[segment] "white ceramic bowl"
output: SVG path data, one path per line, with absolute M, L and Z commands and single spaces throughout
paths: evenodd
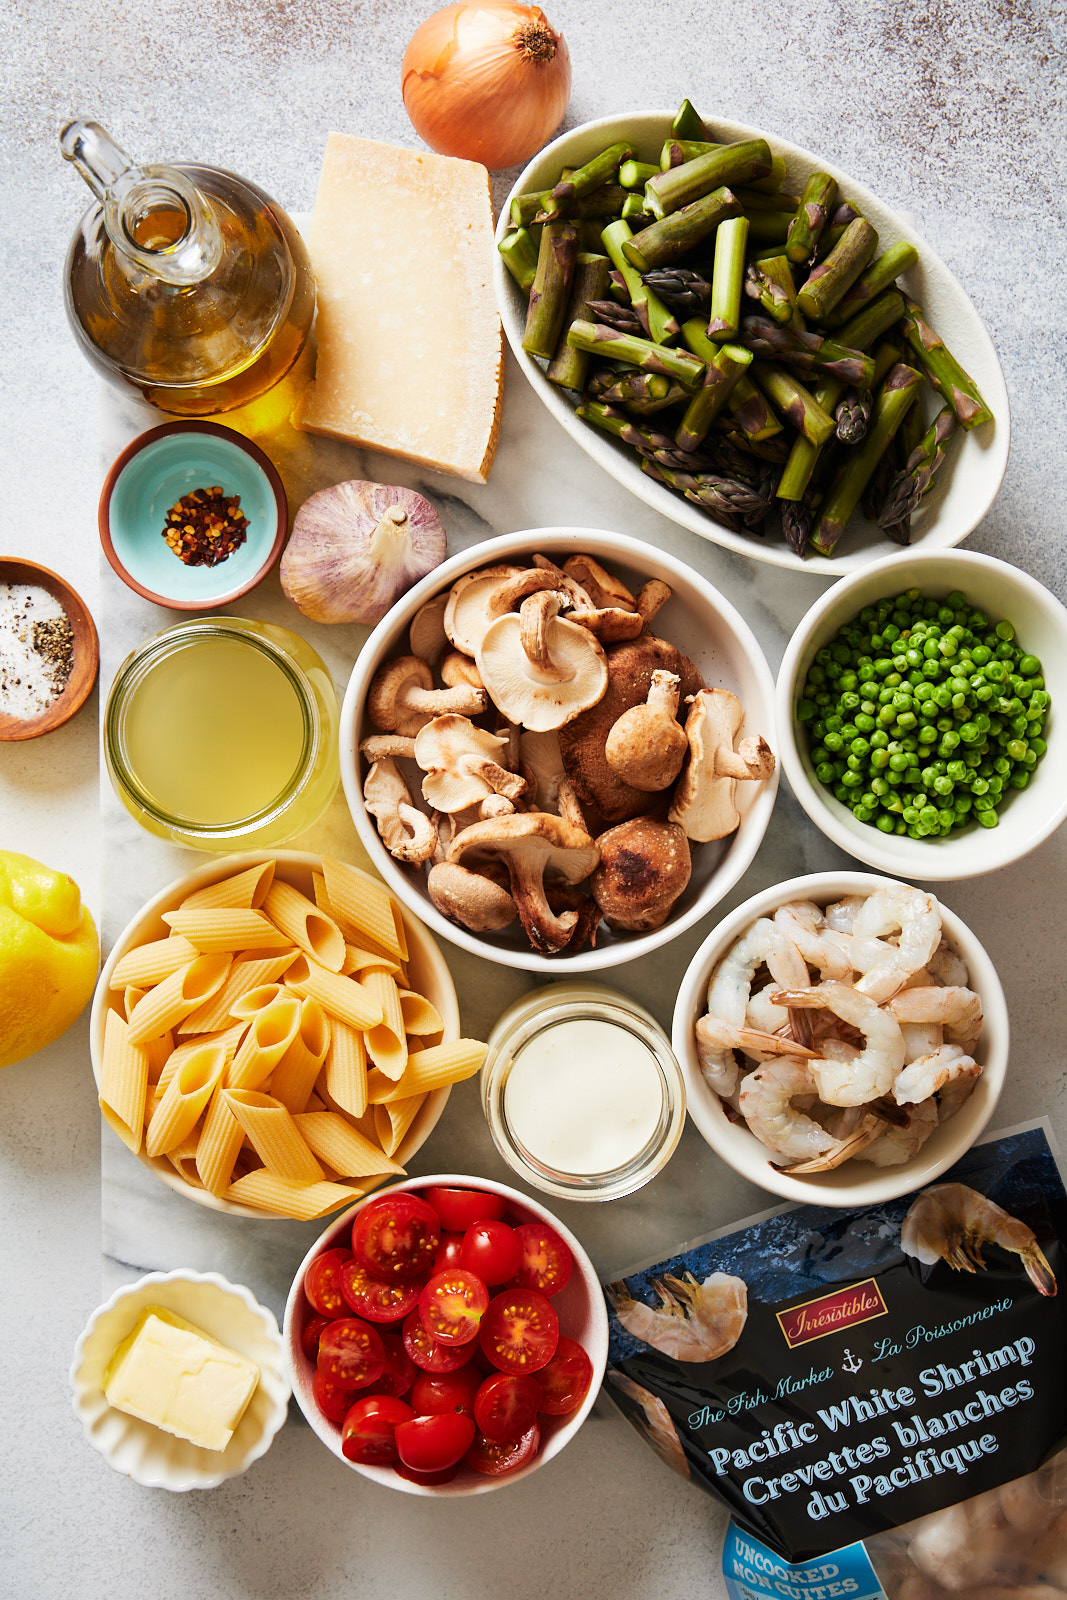
M 880 251 L 899 241 L 911 242 L 920 252 L 920 262 L 900 280 L 923 307 L 929 320 L 978 385 L 996 421 L 966 434 L 913 522 L 914 546 L 896 551 L 893 559 L 906 563 L 916 546 L 941 548 L 957 544 L 976 527 L 993 502 L 1006 470 L 1010 441 L 1010 405 L 998 357 L 983 324 L 962 286 L 930 247 L 901 216 L 884 205 L 862 183 L 808 151 L 747 125 L 715 120 L 712 137 L 727 143 L 766 136 L 773 154 L 785 158 L 787 187 L 798 193 L 812 171 L 827 171 L 838 180 L 842 198 L 853 200 L 878 231 Z M 656 511 L 699 535 L 754 560 L 824 575 L 858 571 L 891 549 L 883 533 L 857 513 L 832 558 L 800 558 L 774 533 L 763 539 L 731 531 L 673 491 L 644 474 L 634 451 L 574 416 L 571 393 L 545 379 L 543 366 L 522 349 L 527 301 L 499 255 L 494 266 L 498 303 L 509 342 L 520 366 L 551 414 L 598 464 Z M 661 145 L 669 135 L 673 112 L 639 111 L 586 123 L 549 143 L 522 172 L 502 209 L 497 231 L 498 242 L 508 230 L 511 197 L 552 187 L 563 167 L 577 167 L 616 141 L 629 140 L 641 160 L 658 162 Z M 930 402 L 931 415 L 941 404 L 936 395 Z
M 827 872 L 801 876 L 761 891 L 738 907 L 715 928 L 695 954 L 683 978 L 674 1009 L 672 1044 L 685 1076 L 688 1112 L 705 1140 L 728 1165 L 760 1187 L 791 1201 L 850 1207 L 873 1203 L 916 1190 L 945 1171 L 976 1141 L 990 1119 L 1003 1086 L 1008 1060 L 1009 1033 L 1006 1003 L 998 974 L 984 947 L 965 923 L 942 903 L 942 927 L 966 962 L 970 985 L 982 997 L 984 1015 L 983 1032 L 973 1055 L 983 1069 L 975 1089 L 957 1113 L 938 1126 L 916 1155 L 902 1165 L 883 1167 L 852 1160 L 829 1172 L 797 1176 L 775 1169 L 773 1153 L 740 1122 L 731 1122 L 702 1074 L 696 1050 L 695 1025 L 706 1011 L 708 981 L 719 962 L 748 926 L 790 900 L 809 899 L 822 906 L 852 894 L 868 895 L 888 880 L 861 872 Z
M 779 672 L 776 692 L 777 726 L 784 772 L 803 809 L 828 838 L 858 859 L 884 872 L 910 880 L 945 881 L 982 875 L 1019 860 L 1049 837 L 1067 816 L 1067 752 L 1062 731 L 1057 734 L 1057 716 L 1067 704 L 1067 611 L 1047 589 L 1019 568 L 977 552 L 916 550 L 905 567 L 892 558 L 835 584 L 803 617 L 788 645 Z M 975 822 L 946 838 L 918 839 L 881 833 L 873 824 L 860 822 L 815 776 L 806 738 L 793 713 L 816 652 L 866 606 L 911 587 L 937 598 L 958 590 L 992 619 L 1012 621 L 1021 650 L 1039 657 L 1051 702 L 1045 729 L 1048 750 L 1034 770 L 1026 790 L 1012 790 L 999 812 L 999 825 L 989 830 Z
M 593 1365 L 593 1377 L 586 1397 L 576 1410 L 564 1416 L 540 1415 L 541 1441 L 538 1453 L 527 1465 L 500 1477 L 486 1476 L 463 1464 L 454 1479 L 439 1485 L 416 1484 L 388 1468 L 350 1462 L 341 1452 L 341 1428 L 322 1417 L 311 1392 L 314 1367 L 304 1353 L 300 1339 L 309 1317 L 315 1315 L 303 1292 L 303 1278 L 309 1265 L 322 1251 L 338 1246 L 348 1247 L 354 1218 L 367 1202 L 361 1201 L 331 1223 L 309 1251 L 298 1269 L 287 1301 L 283 1332 L 295 1396 L 313 1431 L 340 1461 L 373 1481 L 412 1495 L 450 1497 L 482 1494 L 529 1476 L 561 1452 L 579 1429 L 592 1408 L 602 1383 L 607 1359 L 608 1326 L 604 1297 L 596 1271 L 581 1243 L 545 1206 L 519 1191 L 485 1178 L 448 1174 L 407 1180 L 379 1193 L 401 1190 L 422 1191 L 434 1185 L 476 1189 L 504 1197 L 507 1202 L 506 1220 L 520 1222 L 543 1222 L 555 1230 L 569 1247 L 574 1259 L 570 1280 L 551 1302 L 559 1317 L 561 1333 L 580 1342 Z
M 155 895 L 120 933 L 103 968 L 94 997 L 90 1025 L 90 1048 L 93 1071 L 99 1085 L 106 1014 L 110 1010 L 121 1011 L 123 991 L 110 989 L 111 976 L 121 956 L 136 946 L 169 935 L 170 929 L 161 916 L 198 889 L 232 875 L 257 862 L 275 859 L 277 877 L 313 897 L 312 873 L 321 869 L 321 858 L 311 853 L 287 850 L 242 853 L 208 860 Z M 430 999 L 444 1020 L 443 1043 L 460 1037 L 460 1019 L 457 999 L 449 968 L 431 936 L 415 917 L 405 912 L 404 921 L 410 952 L 409 972 L 413 987 Z M 137 1158 L 177 1193 L 209 1208 L 235 1215 L 280 1220 L 277 1215 L 220 1198 L 204 1188 L 185 1181 L 166 1156 L 149 1158 L 142 1149 Z M 395 1158 L 402 1166 L 414 1156 L 437 1124 L 451 1091 L 447 1087 L 430 1092 L 398 1149 Z
M 76 1347 L 70 1378 L 74 1393 L 73 1404 L 88 1439 L 115 1470 L 146 1486 L 179 1491 L 211 1488 L 242 1473 L 266 1452 L 286 1417 L 290 1390 L 281 1335 L 273 1314 L 255 1301 L 248 1289 L 233 1285 L 216 1273 L 155 1272 L 119 1290 L 93 1314 Z M 199 1329 L 260 1366 L 260 1382 L 229 1444 L 222 1453 L 201 1448 L 111 1407 L 103 1395 L 104 1374 L 115 1351 L 149 1305 L 176 1312 Z
M 379 623 L 358 656 L 341 708 L 340 758 L 344 790 L 359 835 L 376 868 L 405 905 L 439 934 L 473 953 L 505 965 L 557 976 L 602 970 L 636 958 L 661 946 L 705 915 L 726 895 L 751 863 L 768 824 L 777 790 L 777 773 L 764 783 L 738 784 L 736 802 L 742 818 L 738 831 L 724 840 L 694 847 L 692 878 L 663 927 L 644 933 L 614 933 L 601 923 L 595 949 L 548 957 L 533 950 L 518 924 L 500 934 L 475 934 L 445 918 L 431 903 L 421 869 L 404 867 L 387 852 L 362 799 L 363 764 L 358 749 L 361 740 L 375 730 L 364 711 L 369 686 L 379 667 L 390 658 L 408 653 L 407 632 L 415 611 L 465 573 L 506 561 L 525 562 L 536 552 L 563 558 L 580 551 L 591 554 L 635 589 L 653 576 L 668 583 L 673 596 L 656 616 L 652 631 L 679 648 L 692 660 L 708 684 L 732 689 L 745 707 L 744 734 L 762 733 L 775 751 L 772 678 L 758 642 L 739 612 L 705 578 L 667 554 L 623 535 L 574 527 L 524 530 L 482 543 L 446 561 L 405 595 Z

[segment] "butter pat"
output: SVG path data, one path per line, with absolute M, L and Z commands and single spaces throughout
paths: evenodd
M 492 287 L 494 236 L 488 172 L 479 164 L 330 133 L 307 241 L 316 279 L 318 356 L 315 377 L 302 397 L 293 419 L 298 428 L 384 451 L 430 468 L 484 484 L 491 468 L 499 431 L 503 376 L 502 330 Z
M 228 1444 L 257 1387 L 260 1374 L 256 1364 L 214 1340 L 176 1314 L 161 1307 L 147 1307 L 131 1334 L 118 1346 L 105 1375 L 104 1393 L 109 1405 L 205 1449 L 222 1452 Z

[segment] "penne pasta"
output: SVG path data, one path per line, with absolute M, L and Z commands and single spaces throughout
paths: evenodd
M 209 884 L 187 896 L 181 903 L 180 910 L 242 909 L 259 909 L 273 881 L 276 863 L 273 859 L 267 859 L 246 869 L 240 873 L 213 884 Z
M 276 880 L 265 898 L 263 910 L 280 931 L 320 965 L 333 972 L 340 972 L 345 957 L 345 940 L 335 921 L 320 910 L 293 886 L 281 880 Z
M 384 886 L 348 865 L 329 857 L 323 857 L 323 877 L 330 904 L 351 926 L 363 940 L 399 961 L 407 960 L 407 948 L 395 902 Z
M 256 909 L 199 909 L 164 912 L 162 919 L 178 934 L 184 937 L 202 953 L 244 950 L 276 950 L 288 942 L 269 919 Z
M 406 1033 L 424 1036 L 442 1032 L 444 1025 L 442 1017 L 435 1006 L 427 999 L 416 991 L 408 989 L 400 989 L 401 1010 Z
M 382 954 L 364 949 L 354 944 L 346 944 L 345 955 L 341 969 L 344 975 L 362 975 L 365 971 L 375 970 L 384 972 L 394 977 L 399 976 L 402 970 L 399 964 Z
M 188 940 L 180 936 L 159 939 L 137 947 L 125 953 L 116 964 L 111 976 L 110 985 L 111 989 L 121 989 L 130 985 L 145 988 L 156 984 L 193 960 L 198 952 Z
M 242 1040 L 232 1061 L 226 1069 L 225 1084 L 226 1089 L 258 1090 L 268 1079 L 298 1033 L 301 1017 L 301 1007 L 297 997 L 286 993 L 257 1013 Z
M 377 971 L 367 972 L 362 982 L 367 995 L 382 1007 L 382 1022 L 365 1031 L 365 1044 L 368 1056 L 385 1075 L 395 1081 L 402 1076 L 408 1060 L 408 1052 L 399 992 L 394 979 L 387 974 Z
M 148 1061 L 148 1085 L 156 1085 L 174 1048 L 174 1035 L 169 1031 L 155 1039 L 147 1041 L 143 1045 Z
M 141 1148 L 149 1072 L 149 1057 L 145 1048 L 129 1041 L 129 1025 L 119 1013 L 109 1010 L 106 1016 L 99 1085 L 99 1102 L 102 1116 L 135 1155 Z
M 323 1169 L 303 1138 L 288 1110 L 272 1097 L 259 1091 L 246 1089 L 226 1089 L 223 1093 L 228 1107 L 268 1171 L 297 1182 L 312 1183 L 319 1181 L 324 1177 Z
M 303 955 L 288 970 L 285 976 L 286 985 L 300 995 L 311 995 L 320 1003 L 328 1015 L 359 1029 L 374 1027 L 383 1021 L 383 1010 L 358 980 L 329 971 Z
M 343 1111 L 353 1118 L 361 1118 L 366 1111 L 368 1102 L 367 1079 L 367 1060 L 363 1033 L 336 1019 L 331 1024 L 331 1043 L 326 1059 L 325 1070 L 318 1081 L 319 1091 L 330 1105 Z
M 129 1025 L 131 1042 L 142 1043 L 160 1036 L 178 1025 L 188 1014 L 201 1005 L 221 988 L 230 965 L 230 957 L 225 953 L 201 955 L 145 993 L 134 1009 Z
M 237 1158 L 245 1138 L 244 1129 L 228 1104 L 224 1090 L 217 1088 L 209 1104 L 196 1147 L 195 1163 L 198 1176 L 203 1185 L 218 1197 L 230 1183 Z
M 293 993 L 281 982 L 268 982 L 251 989 L 233 1002 L 232 1014 L 235 1019 L 250 1021 L 280 998 Z
M 402 1173 L 404 1169 L 384 1154 L 379 1145 L 359 1132 L 343 1116 L 328 1111 L 299 1114 L 293 1119 L 302 1137 L 316 1156 L 341 1177 L 365 1177 L 383 1173 L 395 1176 Z
M 311 997 L 305 997 L 300 1004 L 300 1018 L 296 1034 L 271 1076 L 269 1092 L 292 1113 L 303 1112 L 322 1068 L 331 1042 L 330 1024 L 320 1005 Z
M 351 1185 L 328 1181 L 306 1184 L 269 1172 L 266 1168 L 259 1168 L 239 1178 L 224 1191 L 224 1199 L 300 1220 L 314 1220 L 361 1197 L 374 1187 L 374 1183 Z
M 232 1008 L 240 998 L 259 987 L 275 983 L 297 955 L 296 947 L 274 956 L 246 958 L 240 955 L 235 957 L 223 986 L 212 999 L 185 1018 L 179 1029 L 180 1033 L 212 1032 L 224 1027 L 231 1017 L 243 1014 Z
M 426 1096 L 417 1095 L 373 1107 L 375 1134 L 385 1153 L 390 1156 L 394 1155 L 424 1102 Z
M 459 1040 L 451 1043 L 431 1046 L 411 1054 L 402 1077 L 393 1083 L 391 1090 L 380 1094 L 379 1103 L 392 1103 L 414 1094 L 423 1094 L 435 1089 L 470 1078 L 481 1069 L 488 1046 L 476 1041 Z
M 163 1155 L 180 1145 L 192 1131 L 221 1079 L 225 1064 L 224 1051 L 219 1044 L 202 1044 L 190 1053 L 171 1077 L 150 1118 L 145 1137 L 145 1152 L 150 1157 Z

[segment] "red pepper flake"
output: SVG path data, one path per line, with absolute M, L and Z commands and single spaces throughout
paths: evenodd
M 172 552 L 186 565 L 213 567 L 225 560 L 246 541 L 247 519 L 240 510 L 240 496 L 226 496 L 219 485 L 195 490 L 181 497 L 167 513 L 162 534 Z

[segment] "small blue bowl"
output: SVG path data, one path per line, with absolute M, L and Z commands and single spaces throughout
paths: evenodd
M 115 460 L 104 483 L 99 506 L 99 531 L 104 552 L 113 569 L 131 589 L 149 600 L 170 609 L 195 611 L 228 603 L 247 593 L 266 576 L 280 555 L 287 532 L 287 501 L 280 477 L 265 453 L 237 432 L 207 421 L 183 421 L 162 425 L 139 436 Z M 183 495 L 217 485 L 230 497 L 239 496 L 240 508 L 247 519 L 246 542 L 216 566 L 189 566 L 173 553 L 163 537 L 166 514 Z

